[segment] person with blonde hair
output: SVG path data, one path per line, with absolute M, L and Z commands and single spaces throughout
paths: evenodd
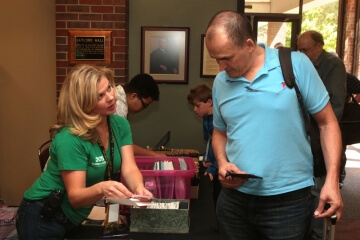
M 129 198 L 135 194 L 152 195 L 148 190 L 144 188 L 142 175 L 137 166 L 134 157 L 132 143 L 132 136 L 129 124 L 126 119 L 114 114 L 116 109 L 116 100 L 113 73 L 111 69 L 88 65 L 78 65 L 68 74 L 61 89 L 58 105 L 57 118 L 57 124 L 50 128 L 52 140 L 47 168 L 25 193 L 17 213 L 16 226 L 19 239 L 63 239 L 69 231 L 75 229 L 89 214 L 95 203 L 103 198 Z M 120 173 L 125 182 L 121 184 L 119 175 Z

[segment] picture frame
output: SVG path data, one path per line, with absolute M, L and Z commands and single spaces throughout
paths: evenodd
M 107 65 L 111 65 L 111 31 L 106 31 L 102 30 L 98 31 L 90 30 L 69 30 L 69 65 L 84 64 Z
M 141 72 L 149 74 L 153 77 L 156 82 L 161 83 L 171 83 L 188 84 L 188 73 L 189 41 L 190 27 L 163 27 L 141 26 Z
M 216 76 L 219 72 L 219 66 L 216 60 L 210 56 L 207 48 L 205 42 L 205 34 L 201 34 L 201 48 L 200 71 L 200 77 L 205 78 L 215 78 Z

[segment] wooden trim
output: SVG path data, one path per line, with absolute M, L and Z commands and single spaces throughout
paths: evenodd
M 83 30 L 69 30 L 69 65 L 81 64 L 110 65 L 111 63 L 111 31 L 103 31 Z M 79 58 L 79 53 L 77 53 L 79 46 L 77 42 L 76 43 L 76 38 L 82 37 L 89 37 L 89 40 L 93 40 L 94 38 L 99 37 L 99 39 L 104 38 L 103 46 L 104 48 L 103 53 L 104 57 L 103 59 L 91 58 L 91 54 L 84 57 L 84 59 Z M 84 43 L 85 47 L 86 49 L 86 43 Z

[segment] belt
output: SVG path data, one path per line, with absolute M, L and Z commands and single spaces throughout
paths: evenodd
M 266 196 L 262 196 L 249 194 L 233 189 L 228 188 L 225 190 L 227 190 L 232 194 L 236 194 L 241 196 L 245 198 L 254 198 L 261 199 L 265 201 L 269 201 L 277 199 L 281 199 L 294 200 L 305 196 L 309 194 L 311 194 L 311 187 L 307 187 L 300 189 L 285 193 L 274 195 Z
M 54 216 L 51 218 L 55 218 L 58 221 L 64 224 L 64 225 L 67 230 L 71 230 L 77 227 L 78 226 L 73 223 L 72 223 L 70 219 L 64 214 L 60 206 L 59 206 L 54 213 Z M 25 198 L 23 198 L 23 200 L 30 203 L 34 203 L 39 205 L 43 207 L 47 200 L 47 198 L 36 200 L 29 200 Z

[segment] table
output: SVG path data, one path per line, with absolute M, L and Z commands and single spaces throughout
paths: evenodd
M 189 233 L 183 234 L 172 234 L 150 233 L 136 233 L 130 232 L 128 237 L 114 238 L 112 239 L 133 240 L 205 240 L 218 240 L 219 236 L 217 230 L 216 220 L 215 213 L 212 196 L 211 183 L 208 176 L 203 176 L 202 171 L 200 171 L 199 188 L 199 195 L 198 199 L 190 199 L 190 228 Z M 88 228 L 85 230 L 80 231 L 73 236 L 66 239 L 99 239 L 102 234 L 102 229 L 94 229 L 92 230 Z

